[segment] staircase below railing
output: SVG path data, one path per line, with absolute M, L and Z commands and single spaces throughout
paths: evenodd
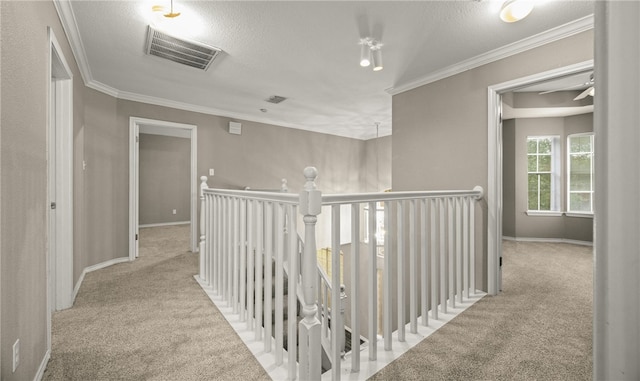
M 407 342 L 416 342 L 477 300 L 483 294 L 475 291 L 475 201 L 483 196 L 479 186 L 470 191 L 404 192 L 340 195 L 322 195 L 315 185 L 316 168 L 305 168 L 306 183 L 299 195 L 280 192 L 241 191 L 209 189 L 203 176 L 201 187 L 201 215 L 200 270 L 197 280 L 222 311 L 265 368 L 276 379 L 321 379 L 323 355 L 331 365 L 331 371 L 324 374 L 337 381 L 344 374 L 368 376 L 389 362 L 389 356 L 378 357 L 379 333 L 384 343 L 384 353 L 402 353 L 408 349 Z M 331 259 L 330 278 L 317 264 L 316 223 L 323 205 L 331 208 Z M 350 210 L 351 245 L 344 262 L 348 272 L 340 267 L 341 206 Z M 376 211 L 380 202 L 384 207 L 384 255 L 379 265 L 376 238 Z M 368 207 L 367 225 L 368 243 L 362 243 L 361 217 L 364 213 L 364 206 Z M 345 312 L 349 311 L 350 353 L 345 356 Z M 368 340 L 368 361 L 360 362 L 362 335 Z M 298 235 L 298 212 L 304 224 L 303 245 Z M 367 327 L 361 327 L 361 305 L 366 305 Z M 340 278 L 341 270 L 349 280 L 349 288 L 343 286 Z M 378 309 L 382 310 L 382 330 L 378 329 Z M 417 335 L 406 335 L 406 329 Z M 378 295 L 379 285 L 383 295 Z

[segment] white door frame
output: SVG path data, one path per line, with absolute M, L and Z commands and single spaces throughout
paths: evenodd
M 53 166 L 48 172 L 55 171 L 55 176 L 48 176 L 47 206 L 48 236 L 46 263 L 47 269 L 48 348 L 51 344 L 51 311 L 69 308 L 73 303 L 73 136 L 73 74 L 69 67 L 53 30 L 48 27 L 49 49 L 47 71 L 47 159 Z M 55 202 L 55 213 L 50 205 Z M 55 193 L 55 200 L 51 197 Z
M 129 260 L 133 261 L 138 255 L 139 212 L 139 146 L 138 142 L 141 125 L 148 125 L 162 129 L 185 130 L 189 132 L 191 145 L 191 149 L 190 202 L 190 247 L 192 252 L 198 252 L 197 219 L 198 184 L 197 181 L 197 126 L 188 124 L 179 123 L 157 120 L 135 117 L 130 117 L 130 133 L 129 146 L 130 150 L 129 181 Z
M 487 232 L 488 266 L 487 270 L 488 290 L 489 295 L 495 295 L 502 289 L 502 276 L 500 262 L 502 255 L 502 205 L 503 175 L 502 171 L 503 161 L 503 136 L 500 128 L 502 115 L 502 94 L 529 85 L 579 73 L 593 69 L 593 59 L 583 62 L 508 81 L 494 85 L 488 87 L 488 183 L 486 197 L 488 214 L 487 219 Z

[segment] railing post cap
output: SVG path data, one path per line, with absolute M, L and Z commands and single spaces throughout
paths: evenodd
M 480 192 L 480 195 L 476 197 L 477 200 L 481 199 L 484 195 L 484 191 L 482 187 L 478 185 L 473 188 L 473 191 Z
M 311 166 L 304 168 L 303 174 L 307 181 L 313 181 L 317 178 L 318 172 L 316 168 Z
M 206 176 L 201 176 L 200 179 L 202 182 L 206 182 L 208 179 L 208 177 Z

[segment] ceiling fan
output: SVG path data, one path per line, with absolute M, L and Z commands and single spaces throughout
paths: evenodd
M 542 95 L 560 91 L 570 90 L 578 88 L 582 88 L 585 86 L 589 86 L 577 96 L 572 100 L 577 101 L 585 98 L 588 96 L 594 96 L 595 92 L 595 82 L 593 73 L 591 73 L 588 81 L 579 84 L 568 86 L 558 89 L 550 90 L 538 93 Z

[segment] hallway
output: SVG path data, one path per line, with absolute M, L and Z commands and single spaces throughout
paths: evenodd
M 53 331 L 52 356 L 45 374 L 44 380 L 242 380 L 269 379 L 267 375 L 207 297 L 192 276 L 198 272 L 198 255 L 187 252 L 189 225 L 141 229 L 140 258 L 134 262 L 120 264 L 87 274 L 73 308 L 53 314 Z M 378 380 L 569 380 L 589 380 L 592 373 L 592 280 L 593 255 L 591 247 L 562 244 L 504 241 L 504 292 L 497 297 L 485 297 L 373 377 Z

